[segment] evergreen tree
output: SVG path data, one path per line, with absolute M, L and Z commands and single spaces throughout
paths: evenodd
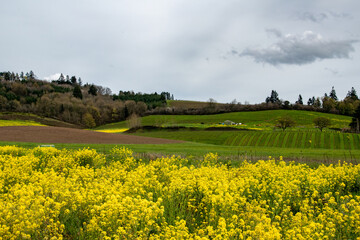
M 355 90 L 353 86 L 350 91 L 348 91 L 346 98 L 349 98 L 353 100 L 357 100 L 360 98 L 358 98 L 356 90 Z
M 296 104 L 304 105 L 303 104 L 303 100 L 301 94 L 299 94 L 298 99 L 296 102 Z
M 88 93 L 94 96 L 97 96 L 97 92 L 98 90 L 93 84 L 91 85 L 90 86 L 90 87 L 88 91 Z
M 29 74 L 29 78 L 32 80 L 34 80 L 36 76 L 35 75 L 33 71 L 31 70 Z
M 274 90 L 272 90 L 270 97 L 267 97 L 265 101 L 267 102 L 265 103 L 278 103 L 278 104 L 280 103 L 280 99 L 278 97 L 278 93 Z
M 309 98 L 307 104 L 309 106 L 310 106 L 314 105 L 315 97 L 311 97 L 313 98 Z
M 73 96 L 77 98 L 81 99 L 83 98 L 80 86 L 78 85 L 77 84 L 74 88 L 73 92 Z
M 58 81 L 62 82 L 65 81 L 64 75 L 63 76 L 62 72 L 59 78 Z
M 77 80 L 75 76 L 72 76 L 70 80 L 72 84 L 76 84 Z
M 338 100 L 335 89 L 334 90 L 334 86 L 333 86 L 331 91 L 329 95 L 330 97 L 331 98 L 335 100 L 336 102 Z
M 316 107 L 319 108 L 321 107 L 321 102 L 319 97 L 318 97 L 314 100 L 313 105 L 314 106 Z
M 5 72 L 4 77 L 5 80 L 10 81 L 11 77 L 11 73 L 9 72 Z

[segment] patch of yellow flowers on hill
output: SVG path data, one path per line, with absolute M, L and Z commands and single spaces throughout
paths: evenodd
M 46 125 L 33 121 L 27 120 L 0 120 L 0 127 L 7 126 L 46 126 Z
M 124 132 L 128 130 L 128 128 L 115 128 L 113 129 L 109 129 L 95 130 L 93 131 L 108 133 L 120 133 Z
M 0 239 L 208 239 L 360 239 L 360 166 L 346 163 L 320 167 L 313 169 L 303 164 L 297 164 L 271 159 L 254 163 L 244 162 L 238 167 L 221 164 L 216 154 L 208 153 L 202 160 L 195 164 L 190 164 L 188 160 L 175 156 L 146 161 L 134 158 L 131 150 L 124 148 L 115 148 L 107 155 L 101 154 L 92 149 L 85 149 L 73 151 L 50 148 L 25 149 L 13 146 L 0 147 Z

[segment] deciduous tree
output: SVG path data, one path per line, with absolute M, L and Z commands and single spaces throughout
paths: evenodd
M 93 117 L 90 113 L 85 113 L 82 117 L 82 124 L 88 128 L 94 128 L 96 125 L 95 121 Z
M 277 119 L 277 123 L 276 127 L 283 129 L 283 132 L 286 128 L 294 126 L 296 122 L 290 117 L 288 116 L 284 116 Z
M 314 119 L 313 122 L 315 126 L 316 127 L 320 129 L 320 131 L 322 131 L 324 127 L 325 128 L 331 125 L 331 120 L 329 118 L 323 117 L 318 117 Z

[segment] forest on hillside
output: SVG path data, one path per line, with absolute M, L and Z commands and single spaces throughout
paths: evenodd
M 201 104 L 197 107 L 189 107 L 185 105 L 167 106 L 167 100 L 174 100 L 174 96 L 168 92 L 154 93 L 136 93 L 132 91 L 121 91 L 117 94 L 113 94 L 111 89 L 93 84 L 83 83 L 80 77 L 65 75 L 61 74 L 58 80 L 51 81 L 39 80 L 34 73 L 32 70 L 26 73 L 0 72 L 0 112 L 14 112 L 31 113 L 56 119 L 81 126 L 90 128 L 108 123 L 126 120 L 131 116 L 142 116 L 152 114 L 211 114 L 242 111 L 253 111 L 277 109 L 286 109 L 316 111 L 353 116 L 355 120 L 360 118 L 360 101 L 354 88 L 350 89 L 343 100 L 338 99 L 336 92 L 333 86 L 329 94 L 325 93 L 322 97 L 313 97 L 304 101 L 300 93 L 295 103 L 281 99 L 277 91 L 272 90 L 270 96 L 266 97 L 264 102 L 259 104 L 241 104 L 235 100 L 230 103 L 218 103 L 212 98 L 205 104 Z
M 125 120 L 132 115 L 142 116 L 150 109 L 165 106 L 167 98 L 170 98 L 170 93 L 164 92 L 160 94 L 155 93 L 151 94 L 135 93 L 131 91 L 127 92 L 123 92 L 118 95 L 112 94 L 110 89 L 92 84 L 82 84 L 81 79 L 74 76 L 70 77 L 61 75 L 59 79 L 51 82 L 37 79 L 34 73 L 31 70 L 30 73 L 22 74 L 16 74 L 8 72 L 0 72 L 0 111 L 5 112 L 14 112 L 31 113 L 46 117 L 58 119 L 70 123 L 86 127 L 93 127 L 107 123 Z

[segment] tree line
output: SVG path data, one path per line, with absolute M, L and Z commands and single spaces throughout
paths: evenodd
M 315 111 L 320 112 L 337 114 L 351 116 L 353 117 L 353 122 L 349 125 L 353 131 L 360 132 L 360 101 L 354 86 L 349 90 L 346 96 L 343 100 L 339 100 L 336 93 L 336 91 L 333 86 L 329 93 L 325 93 L 323 97 L 310 97 L 307 101 L 303 99 L 301 94 L 298 95 L 298 99 L 293 103 L 287 100 L 282 100 L 276 90 L 272 90 L 269 96 L 265 98 L 265 101 L 259 104 L 251 104 L 245 103 L 243 104 L 234 100 L 229 103 L 217 103 L 214 99 L 210 98 L 206 105 L 202 104 L 197 107 L 190 107 L 182 106 L 162 108 L 158 108 L 150 110 L 151 114 L 187 114 L 198 115 L 215 114 L 231 112 L 248 111 L 277 110 L 277 109 L 298 110 Z
M 113 94 L 109 88 L 87 83 L 83 85 L 81 79 L 74 76 L 70 77 L 66 75 L 61 74 L 59 79 L 50 82 L 38 79 L 31 70 L 29 73 L 21 74 L 6 72 L 0 72 L 0 111 L 5 112 L 16 112 L 31 113 L 56 119 L 81 126 L 90 128 L 108 123 L 126 120 L 132 115 L 143 116 L 149 109 L 165 106 L 167 98 L 170 98 L 170 93 L 164 92 L 160 94 L 155 93 L 151 94 L 144 94 L 140 93 L 134 94 Z M 128 97 L 123 96 L 128 95 Z
M 133 100 L 137 102 L 143 102 L 147 104 L 149 108 L 149 109 L 153 109 L 157 107 L 163 107 L 167 100 L 174 100 L 174 96 L 172 95 L 168 92 L 161 92 L 159 95 L 157 92 L 149 94 L 145 93 L 137 92 L 139 93 L 134 93 L 134 91 L 119 91 L 119 95 L 113 95 L 113 99 L 116 100 L 126 101 L 129 100 Z
M 353 117 L 349 127 L 354 132 L 360 133 L 360 101 L 356 91 L 354 87 L 349 90 L 346 96 L 343 100 L 339 100 L 337 96 L 336 91 L 333 86 L 329 94 L 325 93 L 324 96 L 315 98 L 315 96 L 309 98 L 306 105 L 304 103 L 301 94 L 299 94 L 298 99 L 293 105 L 288 101 L 279 100 L 278 93 L 273 89 L 270 96 L 266 98 L 265 102 L 268 104 L 273 104 L 285 109 L 299 109 L 306 110 L 319 111 L 329 113 L 345 115 Z
M 212 98 L 200 107 L 167 107 L 167 100 L 174 100 L 174 96 L 168 92 L 154 93 L 136 93 L 132 91 L 121 91 L 117 94 L 112 94 L 111 89 L 93 84 L 83 83 L 80 77 L 61 74 L 59 79 L 50 82 L 38 79 L 34 71 L 24 73 L 0 72 L 0 111 L 21 112 L 33 113 L 42 116 L 49 117 L 86 127 L 93 127 L 104 124 L 128 119 L 132 115 L 141 116 L 151 114 L 214 114 L 241 111 L 254 111 L 280 109 L 301 110 L 315 111 L 353 116 L 353 121 L 350 127 L 355 131 L 360 132 L 360 102 L 356 90 L 352 87 L 343 100 L 339 100 L 334 87 L 322 97 L 312 97 L 305 101 L 300 93 L 294 104 L 287 100 L 282 100 L 276 90 L 271 91 L 270 96 L 266 97 L 264 102 L 259 104 L 242 104 L 234 100 L 229 103 L 218 103 Z

